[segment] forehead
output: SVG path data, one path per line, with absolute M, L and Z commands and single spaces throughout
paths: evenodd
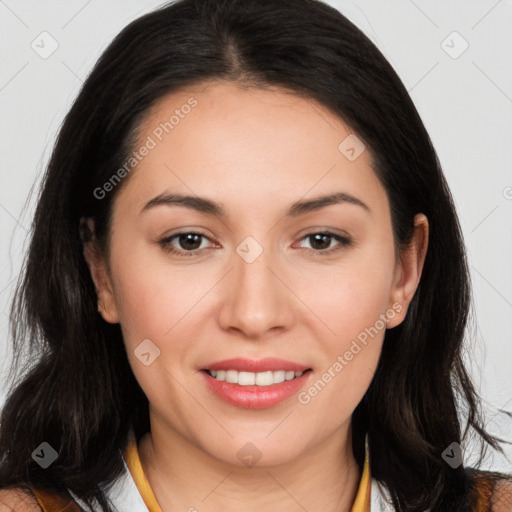
M 283 89 L 244 89 L 231 83 L 213 82 L 185 89 L 166 95 L 153 105 L 140 127 L 139 140 L 136 147 L 151 146 L 130 177 L 132 192 L 141 198 L 162 193 L 165 187 L 173 191 L 231 199 L 222 202 L 237 202 L 240 206 L 260 203 L 288 195 L 290 202 L 306 195 L 330 192 L 343 186 L 344 192 L 355 195 L 363 193 L 370 202 L 378 200 L 383 191 L 372 168 L 371 154 L 343 120 L 321 104 L 309 98 L 303 98 Z M 348 158 L 345 152 L 347 145 L 362 153 L 356 158 Z

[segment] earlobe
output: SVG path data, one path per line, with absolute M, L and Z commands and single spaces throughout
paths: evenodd
M 414 234 L 409 246 L 404 249 L 401 255 L 399 264 L 397 266 L 395 276 L 395 281 L 390 299 L 391 304 L 401 304 L 401 309 L 399 314 L 389 321 L 387 327 L 392 328 L 401 323 L 405 317 L 407 310 L 419 284 L 422 273 L 428 246 L 429 226 L 427 217 L 422 213 L 415 215 L 414 224 Z
M 96 291 L 98 302 L 98 309 L 104 320 L 110 323 L 118 323 L 118 314 L 112 285 L 104 257 L 99 252 L 95 244 L 94 235 L 84 243 L 83 254 L 90 272 Z M 90 233 L 94 233 L 94 225 L 92 219 L 87 219 L 87 227 Z

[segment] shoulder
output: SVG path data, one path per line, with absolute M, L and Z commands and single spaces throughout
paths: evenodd
M 0 512 L 40 512 L 42 510 L 33 494 L 20 488 L 11 488 L 9 489 L 0 489 Z
M 506 478 L 497 481 L 495 485 L 491 500 L 492 504 L 492 512 L 510 512 L 512 509 L 512 478 Z

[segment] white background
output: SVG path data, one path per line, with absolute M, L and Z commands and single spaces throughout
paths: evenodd
M 483 0 L 473 1 L 379 0 L 341 1 L 326 2 L 336 7 L 365 32 L 381 50 L 396 70 L 409 91 L 433 140 L 455 199 L 467 246 L 474 290 L 475 308 L 474 326 L 468 337 L 468 360 L 474 380 L 489 408 L 512 411 L 512 61 L 512 0 Z M 48 158 L 59 126 L 88 73 L 101 53 L 119 31 L 133 19 L 158 6 L 162 2 L 78 0 L 58 1 L 0 0 L 0 347 L 2 354 L 9 355 L 8 307 L 19 271 L 37 193 L 25 204 L 32 184 L 38 182 Z M 51 50 L 51 44 L 59 45 L 48 58 L 42 58 L 30 45 Z M 4 383 L 0 376 L 0 403 L 5 400 Z M 495 468 L 504 469 L 501 462 L 493 462 Z

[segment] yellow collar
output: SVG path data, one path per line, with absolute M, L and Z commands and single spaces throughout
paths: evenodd
M 125 452 L 124 456 L 131 475 L 142 498 L 150 512 L 162 512 L 143 470 L 139 456 L 136 440 L 132 430 L 129 443 Z M 365 460 L 361 478 L 356 496 L 351 512 L 370 512 L 370 503 L 371 477 L 369 463 L 369 452 L 367 438 L 365 444 Z

